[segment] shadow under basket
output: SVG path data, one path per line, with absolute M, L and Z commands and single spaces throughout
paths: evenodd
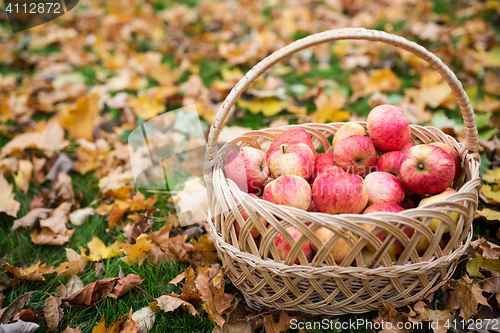
M 478 153 L 479 145 L 473 110 L 459 80 L 437 57 L 420 46 L 403 38 L 382 32 L 357 28 L 345 28 L 312 35 L 280 49 L 260 62 L 243 77 L 223 103 L 210 130 L 206 155 L 205 176 L 210 203 L 209 224 L 225 273 L 243 294 L 248 305 L 254 309 L 265 308 L 300 312 L 312 315 L 338 315 L 350 313 L 362 313 L 376 310 L 385 303 L 395 307 L 401 307 L 419 300 L 441 287 L 452 275 L 472 236 L 472 222 L 476 213 L 480 184 L 479 171 L 480 159 Z M 217 139 L 227 114 L 243 91 L 256 79 L 276 63 L 292 54 L 311 46 L 340 39 L 362 39 L 387 43 L 410 51 L 432 65 L 448 83 L 459 103 L 466 129 L 466 141 L 465 146 L 436 128 L 411 125 L 412 141 L 425 143 L 442 142 L 452 146 L 458 151 L 463 165 L 461 172 L 455 179 L 452 185 L 458 192 L 438 201 L 397 213 L 347 214 L 332 215 L 304 211 L 254 198 L 239 190 L 234 182 L 225 178 L 223 167 L 226 156 L 237 146 L 250 146 L 260 149 L 286 129 L 301 128 L 309 133 L 316 148 L 322 147 L 325 152 L 332 152 L 331 138 L 343 123 L 293 125 L 248 132 L 217 150 Z M 286 260 L 281 260 L 273 239 L 279 234 L 292 246 Z M 349 251 L 339 263 L 331 253 L 334 246 L 346 245 Z M 309 261 L 301 250 L 308 241 L 318 249 Z M 399 241 L 404 249 L 397 257 L 389 255 L 388 248 Z M 323 227 L 333 232 L 325 243 L 315 233 Z M 418 255 L 416 248 L 421 239 L 429 242 L 425 252 Z M 293 226 L 303 234 L 297 240 L 286 230 Z M 367 244 L 375 250 L 371 257 L 365 257 Z M 409 238 L 403 230 L 409 227 L 415 230 Z M 443 249 L 439 244 L 445 234 L 448 241 Z M 387 236 L 382 242 L 376 235 L 383 231 Z M 369 230 L 362 227 L 367 224 L 375 227 Z M 434 232 L 428 225 L 432 222 L 436 227 Z M 235 228 L 236 223 L 240 226 L 238 237 Z M 268 221 L 268 228 L 260 220 Z

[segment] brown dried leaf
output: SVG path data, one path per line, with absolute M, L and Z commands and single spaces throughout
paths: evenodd
M 6 269 L 12 276 L 14 280 L 21 282 L 26 280 L 31 281 L 38 281 L 45 280 L 43 276 L 45 274 L 49 274 L 55 272 L 54 268 L 51 266 L 47 266 L 44 264 L 41 265 L 41 261 L 39 261 L 26 269 L 22 268 L 18 268 L 13 266 L 9 264 L 3 264 L 2 268 Z
M 209 266 L 217 260 L 217 253 L 214 242 L 206 237 L 207 236 L 201 236 L 198 243 L 196 240 L 192 239 L 191 242 L 196 250 L 200 253 L 204 260 L 203 263 L 204 266 Z
M 413 307 L 414 311 L 419 315 L 408 319 L 411 322 L 415 322 L 430 321 L 433 329 L 434 333 L 446 333 L 448 329 L 444 325 L 451 322 L 454 316 L 453 313 L 447 310 L 440 311 L 438 310 L 432 310 L 428 309 L 423 301 L 418 301 Z
M 55 332 L 58 326 L 60 319 L 60 310 L 56 298 L 51 295 L 49 295 L 49 296 L 45 301 L 43 305 L 43 309 L 44 317 L 46 321 L 48 327 L 48 331 L 46 332 Z
M 120 278 L 107 278 L 100 280 L 96 281 L 89 284 L 83 288 L 69 295 L 65 298 L 63 300 L 73 305 L 88 306 L 109 295 L 112 291 L 116 282 Z
M 0 315 L 0 324 L 6 324 L 13 316 L 21 311 L 29 302 L 32 294 L 36 292 L 37 291 L 32 291 L 24 294 L 20 296 L 13 301 L 4 309 L 1 310 L 3 311 Z
M 485 297 L 482 295 L 482 291 L 478 284 L 475 284 L 466 274 L 459 280 L 451 280 L 447 285 L 454 290 L 449 293 L 449 297 L 445 304 L 446 310 L 452 310 L 460 309 L 460 316 L 467 321 L 470 318 L 477 313 L 478 304 L 481 304 L 490 307 Z
M 185 272 L 183 272 L 181 273 L 169 282 L 169 284 L 176 285 L 180 282 L 185 279 L 186 275 L 185 276 Z
M 494 244 L 489 242 L 485 239 L 484 238 L 480 238 L 480 239 L 474 241 L 470 243 L 468 250 L 472 250 L 475 254 L 477 256 L 483 256 L 489 259 L 496 259 L 500 258 L 500 246 Z
M 75 250 L 66 247 L 66 256 L 68 261 L 60 264 L 55 270 L 58 274 L 67 276 L 71 274 L 78 274 L 82 272 L 85 268 L 88 262 L 87 258 L 78 254 Z
M 12 228 L 12 230 L 16 230 L 20 227 L 31 228 L 37 219 L 42 219 L 46 218 L 48 214 L 52 211 L 52 209 L 46 208 L 35 208 L 37 209 L 30 210 L 30 212 L 23 217 L 14 221 Z
M 297 319 L 297 317 L 292 317 L 288 315 L 285 311 L 281 311 L 279 315 L 279 320 L 277 323 L 274 319 L 274 316 L 271 314 L 265 318 L 264 319 L 264 325 L 266 332 L 267 333 L 278 333 L 283 332 L 289 329 L 290 327 L 290 323 L 293 318 Z
M 72 273 L 66 285 L 67 293 L 67 295 L 70 295 L 84 288 L 84 285 L 80 278 L 74 273 Z
M 67 231 L 66 224 L 68 221 L 68 217 L 72 204 L 69 202 L 63 202 L 54 210 L 48 218 L 40 220 L 40 226 L 43 227 L 48 228 L 53 231 L 54 234 L 65 234 Z
M 156 299 L 156 304 L 154 304 L 165 312 L 170 312 L 175 310 L 180 306 L 186 310 L 192 315 L 195 316 L 199 316 L 199 312 L 195 309 L 193 305 L 176 297 L 171 296 L 167 295 L 164 295 Z
M 1 158 L 14 153 L 23 153 L 28 148 L 35 148 L 43 150 L 53 150 L 58 148 L 62 149 L 68 144 L 64 140 L 64 130 L 56 120 L 51 120 L 46 125 L 41 132 L 31 132 L 19 134 L 16 136 L 4 146 L 2 148 L 0 152 L 0 158 Z
M 124 277 L 124 278 L 117 281 L 114 288 L 112 294 L 111 292 L 110 297 L 117 298 L 122 296 L 126 294 L 132 289 L 143 282 L 145 280 L 138 275 L 134 274 L 128 274 L 128 275 Z
M 12 193 L 13 189 L 13 186 L 7 182 L 7 181 L 4 177 L 3 172 L 0 172 L 0 187 L 3 191 L 0 191 L 0 212 L 4 212 L 8 215 L 16 217 L 21 205 L 19 202 L 14 199 L 15 195 Z
M 195 281 L 196 287 L 198 290 L 204 308 L 217 324 L 221 327 L 225 324 L 225 319 L 220 315 L 228 310 L 235 296 L 236 295 L 224 294 L 224 280 L 222 276 L 222 272 L 218 271 L 216 275 L 212 277 L 209 275 L 214 273 L 214 270 L 206 267 L 198 267 L 198 275 Z
M 240 321 L 231 322 L 227 322 L 221 327 L 217 326 L 213 329 L 212 333 L 253 333 L 252 329 L 247 321 L 243 320 L 238 320 Z

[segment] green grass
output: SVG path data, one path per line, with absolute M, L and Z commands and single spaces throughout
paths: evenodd
M 95 235 L 108 244 L 114 242 L 114 232 L 105 232 L 108 226 L 105 216 L 94 215 L 83 225 L 77 228 L 69 243 L 62 246 L 35 245 L 31 241 L 29 235 L 31 231 L 21 227 L 17 233 L 10 231 L 14 218 L 0 212 L 0 263 L 8 262 L 18 267 L 24 264 L 29 266 L 43 259 L 48 266 L 56 266 L 65 261 L 64 247 L 72 248 L 78 252 L 78 246 L 85 246 Z M 182 272 L 189 264 L 172 262 L 158 265 L 153 265 L 146 262 L 140 266 L 136 264 L 129 266 L 118 257 L 102 260 L 104 271 L 97 279 L 95 275 L 95 263 L 89 263 L 85 271 L 77 275 L 85 285 L 100 279 L 119 276 L 120 266 L 125 274 L 134 273 L 145 279 L 140 286 L 152 297 L 156 298 L 166 293 L 174 292 L 181 293 L 178 286 L 169 285 L 169 281 Z M 124 296 L 118 299 L 107 297 L 97 304 L 88 308 L 70 307 L 65 310 L 65 315 L 59 326 L 60 331 L 68 325 L 72 327 L 85 326 L 82 332 L 89 333 L 104 315 L 107 326 L 131 310 L 136 311 L 154 301 L 136 288 Z M 155 324 L 151 332 L 211 332 L 215 325 L 203 311 L 200 318 L 194 317 L 181 309 L 168 313 L 158 312 Z M 66 284 L 69 277 L 59 276 L 55 273 L 45 275 L 45 281 L 27 281 L 5 291 L 7 305 L 24 293 L 35 290 L 55 294 L 60 283 Z M 95 199 L 98 192 L 97 179 L 90 173 L 84 176 L 70 172 L 73 182 L 74 191 L 82 194 L 82 208 Z M 20 216 L 24 216 L 28 212 L 32 196 L 40 193 L 40 189 L 32 185 L 27 195 L 17 191 L 15 199 L 21 202 Z M 32 298 L 27 307 L 33 309 L 41 308 L 47 295 L 36 293 Z M 44 322 L 40 322 L 41 328 L 36 332 L 44 332 L 48 328 Z M 159 223 L 154 227 L 155 231 L 161 227 L 163 223 Z M 163 197 L 162 202 L 167 200 Z

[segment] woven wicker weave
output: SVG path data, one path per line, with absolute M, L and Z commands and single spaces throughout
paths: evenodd
M 348 313 L 361 313 L 375 310 L 384 303 L 399 307 L 416 301 L 436 290 L 451 277 L 461 256 L 472 236 L 472 222 L 477 208 L 478 190 L 480 185 L 479 172 L 478 138 L 474 115 L 467 96 L 455 75 L 437 57 L 420 46 L 403 38 L 382 32 L 356 28 L 345 28 L 312 35 L 282 48 L 260 62 L 243 77 L 227 97 L 216 117 L 210 131 L 206 155 L 205 174 L 210 201 L 210 217 L 208 222 L 226 273 L 237 288 L 242 291 L 248 304 L 255 309 L 263 307 L 314 314 L 336 315 Z M 225 158 L 232 148 L 227 144 L 217 151 L 217 139 L 227 114 L 243 91 L 270 67 L 290 55 L 313 45 L 343 39 L 363 39 L 391 44 L 413 53 L 426 61 L 441 74 L 451 88 L 459 103 L 466 129 L 466 146 L 435 128 L 411 125 L 412 139 L 426 143 L 437 141 L 453 146 L 458 151 L 464 166 L 460 175 L 454 180 L 453 187 L 459 191 L 443 200 L 398 213 L 350 214 L 332 215 L 306 212 L 292 207 L 281 206 L 259 199 L 251 198 L 240 190 L 232 181 L 225 178 L 222 168 Z M 287 128 L 300 127 L 309 133 L 316 147 L 322 146 L 326 152 L 333 152 L 328 140 L 343 123 L 297 125 L 253 131 L 231 141 L 239 146 L 247 145 L 258 148 L 267 141 L 271 141 Z M 339 239 L 344 239 L 352 248 L 342 262 L 335 262 L 331 254 L 331 250 Z M 273 240 L 279 233 L 293 246 L 286 260 L 281 261 Z M 397 239 L 406 248 L 394 263 L 386 249 Z M 361 252 L 368 242 L 376 248 L 376 253 L 368 264 L 364 266 Z M 301 250 L 306 241 L 314 243 L 318 250 L 310 263 Z M 325 244 L 314 234 L 321 226 L 333 230 L 334 234 Z M 422 235 L 429 240 L 430 245 L 423 255 L 419 256 L 414 248 Z M 442 251 L 439 245 L 445 226 L 449 228 L 450 240 Z M 294 225 L 303 235 L 296 241 L 285 229 Z M 435 233 L 427 226 L 433 218 L 440 222 Z M 407 225 L 416 230 L 410 239 L 402 231 Z M 255 241 L 249 233 L 255 227 L 260 231 L 261 237 Z M 388 236 L 382 243 L 375 235 L 383 230 Z M 460 216 L 456 225 L 449 215 L 454 211 Z M 259 222 L 262 216 L 272 227 L 268 230 Z M 238 239 L 233 224 L 238 223 L 241 227 Z M 370 224 L 377 227 L 368 231 L 360 226 Z M 245 221 L 241 214 L 245 210 L 250 217 Z M 298 256 L 301 265 L 292 264 Z

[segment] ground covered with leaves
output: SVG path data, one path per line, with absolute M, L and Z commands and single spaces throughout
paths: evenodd
M 433 295 L 403 309 L 381 308 L 378 313 L 338 317 L 337 321 L 362 319 L 381 321 L 425 323 L 421 331 L 446 332 L 446 327 L 432 327 L 433 321 L 478 322 L 500 317 L 500 250 L 499 244 L 500 196 L 500 142 L 498 138 L 500 102 L 500 6 L 497 1 L 453 0 L 421 1 L 413 0 L 189 1 L 86 0 L 57 20 L 13 35 L 5 12 L 1 12 L 0 41 L 0 318 L 0 328 L 14 332 L 83 332 L 134 332 L 149 329 L 154 332 L 282 332 L 289 327 L 291 318 L 304 321 L 319 320 L 291 312 L 273 316 L 266 310 L 257 313 L 247 307 L 237 289 L 222 274 L 206 222 L 181 228 L 173 203 L 183 200 L 184 187 L 162 191 L 144 190 L 135 185 L 130 163 L 144 163 L 144 150 L 129 155 L 127 139 L 132 130 L 153 117 L 194 103 L 207 130 L 222 102 L 243 74 L 265 56 L 294 40 L 329 29 L 357 26 L 382 30 L 404 36 L 425 46 L 449 65 L 463 83 L 476 112 L 481 148 L 483 185 L 474 230 L 475 240 L 450 282 Z M 442 78 L 421 60 L 404 51 L 376 43 L 346 41 L 320 45 L 297 54 L 273 67 L 239 99 L 221 135 L 222 142 L 250 129 L 311 122 L 338 122 L 364 119 L 373 106 L 383 103 L 397 104 L 411 123 L 436 126 L 463 143 L 465 132 L 456 101 Z M 202 205 L 183 205 L 185 218 L 203 217 Z M 178 177 L 183 180 L 199 171 L 200 162 L 192 161 L 193 168 L 179 170 Z M 157 138 L 175 146 L 172 138 Z M 194 139 L 186 149 L 199 145 Z

